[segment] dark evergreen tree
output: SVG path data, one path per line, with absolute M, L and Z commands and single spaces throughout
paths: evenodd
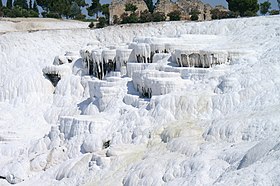
M 29 3 L 29 9 L 32 9 L 32 0 L 30 0 Z
M 279 12 L 280 12 L 280 0 L 277 0 Z
M 153 1 L 151 0 L 145 0 L 145 2 L 148 8 L 149 12 L 153 13 L 154 7 Z
M 0 0 L 0 8 L 3 7 L 2 0 Z
M 6 7 L 10 9 L 13 7 L 13 2 L 12 4 L 13 0 L 7 0 L 7 2 Z
M 260 13 L 263 15 L 267 14 L 269 10 L 271 7 L 271 3 L 268 1 L 266 1 L 260 4 Z
M 33 5 L 32 10 L 38 13 L 39 13 L 37 2 L 36 0 L 34 0 L 34 1 Z
M 109 4 L 103 4 L 101 7 L 101 11 L 102 15 L 104 15 L 107 21 L 109 21 Z
M 101 5 L 99 1 L 100 0 L 92 0 L 92 4 L 87 8 L 88 14 L 89 16 L 93 16 L 95 13 L 96 17 L 98 17 L 98 13 L 101 9 Z
M 199 19 L 199 14 L 201 13 L 197 10 L 195 9 L 191 11 L 190 14 L 191 15 L 190 19 L 193 21 L 195 21 Z
M 81 15 L 81 10 L 77 3 L 76 2 L 72 2 L 70 9 L 70 17 L 72 18 L 76 18 L 76 15 L 77 17 L 80 13 Z
M 24 9 L 28 9 L 28 5 L 27 0 L 15 0 L 13 4 L 13 6 L 18 6 Z
M 229 10 L 233 11 L 234 12 L 239 12 L 240 16 L 248 16 L 248 14 L 255 15 L 259 9 L 259 7 L 258 0 L 226 0 L 228 3 Z

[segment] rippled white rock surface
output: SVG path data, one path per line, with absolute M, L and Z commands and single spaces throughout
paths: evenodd
M 39 30 L 35 32 L 10 32 L 6 30 L 0 36 L 0 160 L 0 184 L 18 183 L 20 185 L 37 185 L 43 183 L 47 185 L 207 185 L 278 185 L 280 181 L 280 150 L 279 145 L 280 125 L 280 33 L 279 16 L 261 17 L 223 20 L 194 23 L 186 22 L 169 22 L 116 26 L 97 30 L 77 29 Z M 229 63 L 214 66 L 209 68 L 179 67 L 174 56 L 176 50 L 227 51 Z M 102 52 L 107 50 L 114 51 L 118 68 L 105 75 L 102 80 L 89 75 L 88 61 L 108 59 L 113 57 Z M 45 78 L 42 71 L 46 67 L 47 72 L 64 73 L 55 89 L 49 80 Z M 136 54 L 148 57 L 154 51 L 153 63 L 137 63 Z M 152 90 L 153 95 L 147 96 L 136 88 L 135 82 Z M 72 28 L 70 22 L 59 22 L 59 28 Z M 0 21 L 1 28 L 12 23 Z M 73 60 L 70 64 L 68 59 Z M 184 43 L 178 41 L 189 41 Z

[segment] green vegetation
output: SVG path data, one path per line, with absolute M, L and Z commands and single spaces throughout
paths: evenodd
M 135 5 L 130 3 L 126 3 L 128 4 L 125 4 L 125 11 L 129 11 L 134 12 L 139 8 Z
M 266 1 L 260 4 L 260 12 L 263 16 L 264 15 L 268 13 L 270 8 L 271 8 L 271 3 L 268 1 Z
M 272 10 L 268 13 L 271 15 L 276 15 L 280 14 L 280 11 L 278 10 Z
M 195 21 L 199 19 L 198 15 L 201 13 L 197 10 L 195 9 L 191 11 L 190 14 L 191 15 L 190 19 L 193 21 Z
M 176 10 L 174 11 L 173 11 L 166 15 L 168 15 L 170 19 L 170 21 L 177 21 L 181 20 L 181 12 L 177 10 Z
M 229 10 L 234 12 L 238 12 L 238 14 L 242 17 L 254 16 L 257 15 L 257 10 L 258 12 L 259 8 L 258 0 L 226 0 L 228 3 Z

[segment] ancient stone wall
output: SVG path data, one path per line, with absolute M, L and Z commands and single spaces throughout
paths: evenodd
M 204 4 L 202 1 L 198 0 L 178 0 L 175 2 L 170 1 L 172 0 L 158 0 L 158 1 L 155 6 L 155 12 L 160 12 L 164 13 L 167 18 L 168 21 L 169 19 L 168 14 L 173 11 L 178 10 L 181 12 L 181 19 L 184 20 L 189 20 L 190 18 L 190 14 L 192 10 L 197 10 L 201 13 L 198 15 L 199 19 L 197 20 L 211 20 L 211 11 L 213 8 L 208 4 Z M 142 0 L 113 0 L 109 8 L 110 14 L 110 24 L 113 24 L 114 18 L 116 15 L 119 19 L 124 12 L 125 14 L 125 4 L 130 3 L 136 5 L 138 8 L 136 12 L 140 17 L 140 11 L 148 10 L 146 3 Z M 217 6 L 216 8 L 226 10 L 228 10 L 223 7 Z M 130 14 L 130 11 L 126 13 Z

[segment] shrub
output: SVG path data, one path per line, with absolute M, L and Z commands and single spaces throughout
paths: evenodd
M 133 4 L 129 3 L 128 3 L 126 4 L 125 5 L 125 11 L 129 11 L 134 12 L 137 10 L 137 6 Z
M 153 18 L 151 13 L 147 10 L 146 10 L 142 12 L 141 12 L 139 20 L 141 23 L 150 22 L 151 22 Z
M 248 17 L 252 17 L 257 15 L 255 12 L 251 11 L 246 11 L 243 15 L 243 16 Z
M 272 10 L 268 13 L 271 15 L 278 15 L 279 14 L 279 10 Z
M 92 21 L 88 26 L 89 28 L 93 28 L 94 27 L 94 23 Z
M 227 18 L 237 18 L 239 16 L 239 12 L 237 12 L 229 11 L 227 14 Z
M 189 18 L 193 21 L 195 21 L 199 19 L 198 15 L 201 13 L 199 11 L 195 9 L 196 10 L 192 10 L 190 13 L 191 17 Z
M 125 12 L 122 16 L 122 21 L 121 22 L 122 24 L 131 23 L 137 23 L 139 20 L 138 15 L 137 17 L 136 13 L 133 13 L 128 16 Z
M 107 25 L 107 21 L 105 17 L 101 17 L 100 16 L 99 21 L 96 26 L 98 28 L 102 28 L 106 26 Z
M 219 9 L 215 9 L 211 10 L 211 12 L 212 16 L 211 14 L 212 19 L 223 19 L 228 17 L 228 12 L 224 11 L 220 11 Z
M 152 15 L 152 21 L 155 22 L 159 22 L 167 20 L 166 19 L 166 17 L 164 13 L 160 12 L 154 12 Z
M 75 20 L 81 20 L 81 21 L 85 20 L 86 16 L 83 14 L 79 14 L 75 16 Z
M 181 12 L 177 10 L 176 10 L 174 11 L 173 11 L 166 15 L 168 15 L 170 19 L 170 21 L 179 21 L 181 18 Z
M 46 16 L 48 18 L 57 18 L 58 19 L 62 17 L 57 13 L 51 12 L 49 13 L 47 13 Z
M 119 24 L 120 22 L 120 20 L 118 16 L 116 15 L 114 15 L 113 18 L 113 24 Z

